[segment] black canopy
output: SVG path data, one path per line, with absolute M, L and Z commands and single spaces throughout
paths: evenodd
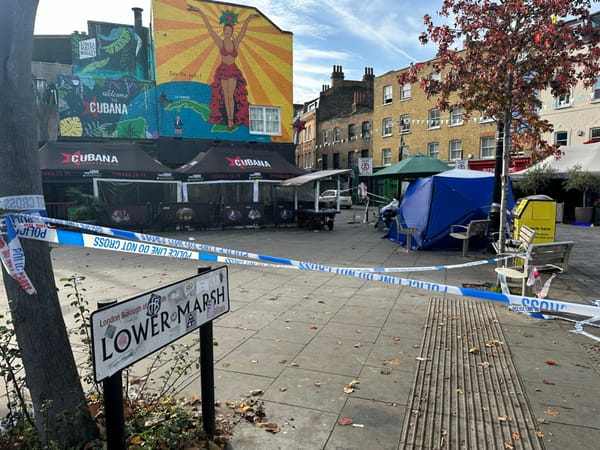
M 304 174 L 305 171 L 291 164 L 282 156 L 276 152 L 257 150 L 250 148 L 215 148 L 209 148 L 206 153 L 200 153 L 191 161 L 180 167 L 176 171 L 183 175 L 183 180 L 188 182 L 217 180 L 232 181 L 261 179 L 270 180 L 283 180 Z
M 44 181 L 63 181 L 99 178 L 134 180 L 171 180 L 175 178 L 173 171 L 150 156 L 137 143 L 119 142 L 49 142 L 39 150 L 40 166 Z

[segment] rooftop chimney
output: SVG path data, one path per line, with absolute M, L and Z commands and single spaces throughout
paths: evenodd
M 334 65 L 333 67 L 333 71 L 331 77 L 332 88 L 337 88 L 335 87 L 341 86 L 344 80 L 344 74 L 341 65 Z

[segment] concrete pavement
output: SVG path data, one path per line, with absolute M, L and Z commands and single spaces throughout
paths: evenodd
M 263 393 L 252 398 L 263 403 L 267 421 L 278 424 L 279 432 L 274 434 L 242 419 L 235 427 L 229 449 L 549 448 L 595 448 L 600 438 L 600 345 L 590 338 L 571 333 L 572 323 L 564 320 L 545 321 L 518 314 L 497 303 L 320 272 L 229 265 L 231 311 L 215 321 L 215 386 L 220 414 L 233 415 L 228 405 L 249 397 L 253 389 Z M 459 263 L 492 256 L 471 251 L 466 259 L 458 251 L 403 251 L 370 224 L 362 223 L 362 210 L 356 207 L 339 215 L 333 230 L 316 232 L 294 228 L 199 231 L 179 232 L 170 236 L 228 248 L 329 265 L 356 267 L 416 267 Z M 86 299 L 91 303 L 108 298 L 122 299 L 196 273 L 198 262 L 106 252 L 62 246 L 52 251 L 56 279 L 77 273 L 85 276 Z M 600 272 L 600 229 L 558 224 L 556 240 L 575 240 L 569 272 L 555 278 L 548 298 L 581 303 L 600 298 L 600 288 L 596 281 Z M 466 284 L 482 285 L 496 281 L 492 264 L 461 269 L 398 274 L 406 278 L 455 286 Z M 185 393 L 199 395 L 200 385 L 195 375 L 189 382 Z M 70 316 L 69 300 L 63 299 L 65 318 Z M 600 336 L 599 328 L 585 329 Z M 0 302 L 7 302 L 2 291 Z

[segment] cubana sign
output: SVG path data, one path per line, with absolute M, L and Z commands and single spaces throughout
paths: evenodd
M 146 293 L 95 311 L 91 315 L 92 347 L 95 378 L 97 382 L 101 381 L 171 343 L 230 310 L 227 267 L 223 266 Z

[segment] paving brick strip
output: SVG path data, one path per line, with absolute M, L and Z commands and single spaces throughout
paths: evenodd
M 537 427 L 508 348 L 493 305 L 486 303 L 453 298 L 432 298 L 430 302 L 422 344 L 422 353 L 417 368 L 404 423 L 400 448 L 409 449 L 513 449 L 544 449 L 543 443 L 536 433 Z

